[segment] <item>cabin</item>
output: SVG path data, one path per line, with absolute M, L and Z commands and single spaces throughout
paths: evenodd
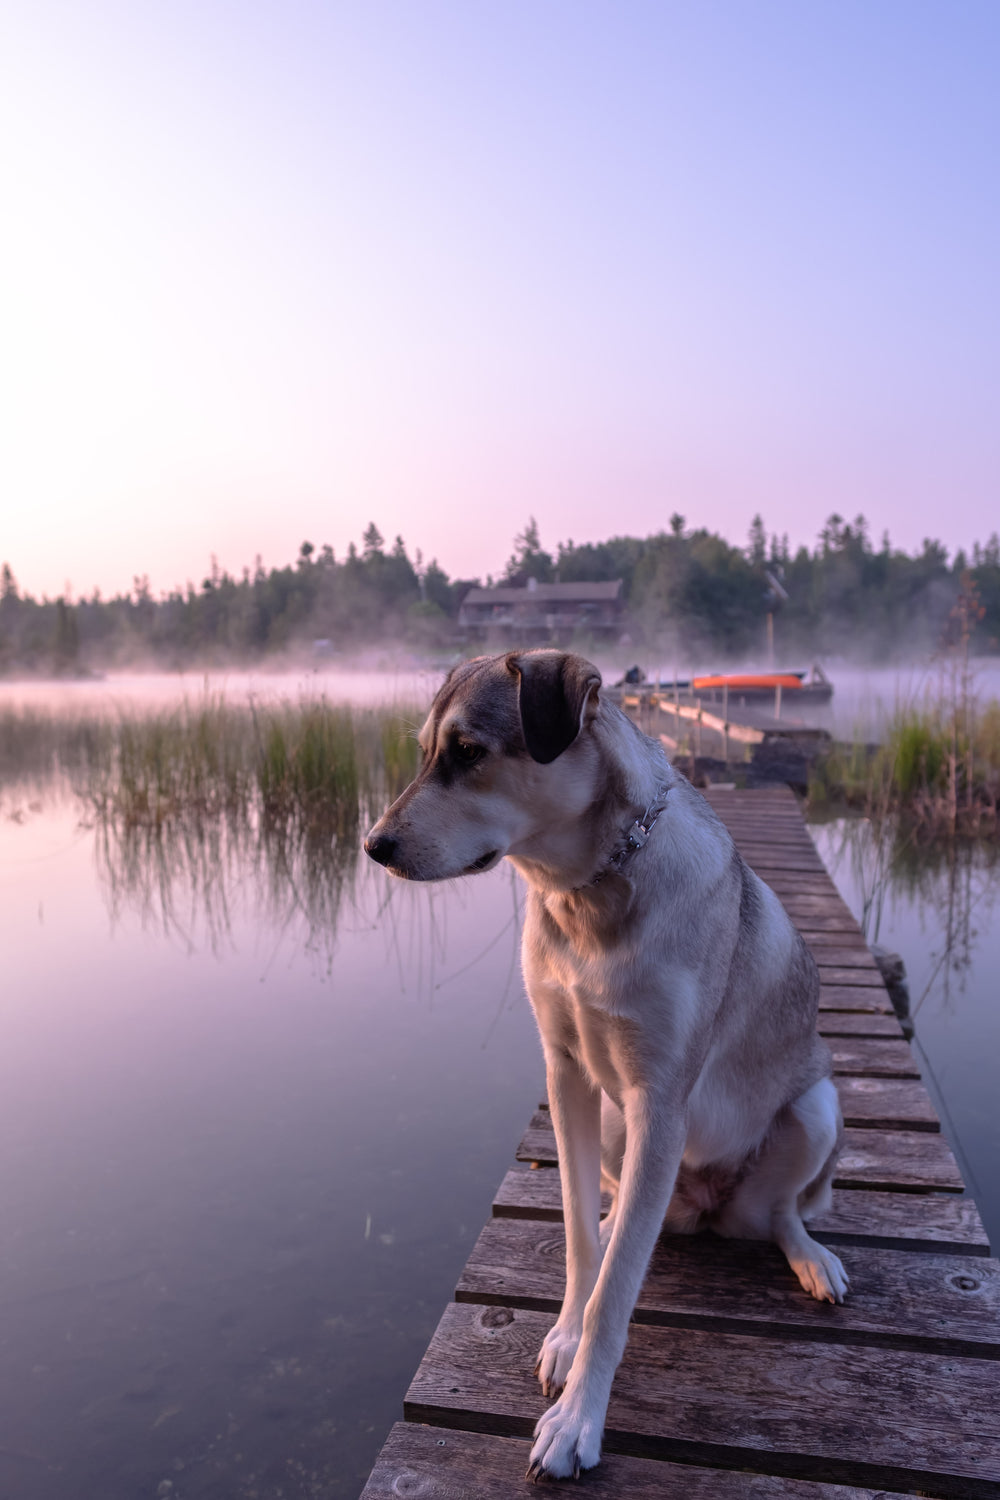
M 615 641 L 625 627 L 623 581 L 544 583 L 529 578 L 527 584 L 470 589 L 463 599 L 458 616 L 458 625 L 468 638 L 490 644 L 565 641 L 578 631 Z

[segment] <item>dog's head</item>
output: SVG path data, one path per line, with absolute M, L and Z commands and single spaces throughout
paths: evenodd
M 418 738 L 425 760 L 417 777 L 372 828 L 364 844 L 367 853 L 394 874 L 409 879 L 438 880 L 492 868 L 505 854 L 515 852 L 553 818 L 585 808 L 591 781 L 581 743 L 598 709 L 599 671 L 581 657 L 560 651 L 544 650 L 478 658 L 456 667 L 439 691 Z M 560 759 L 575 746 L 572 766 Z

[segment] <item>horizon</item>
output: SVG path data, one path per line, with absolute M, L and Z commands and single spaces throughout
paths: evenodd
M 953 9 L 901 0 L 699 6 L 633 0 L 611 12 L 592 2 L 468 9 L 448 0 L 330 8 L 314 0 L 220 0 L 141 12 L 119 0 L 95 0 L 80 12 L 41 0 L 0 21 L 0 122 L 12 149 L 0 163 L 7 232 L 0 247 L 1 557 L 32 597 L 119 595 L 145 572 L 156 597 L 220 567 L 235 577 L 260 554 L 269 569 L 293 561 L 303 538 L 343 555 L 370 520 L 460 579 L 502 570 L 517 532 L 535 515 L 544 547 L 659 532 L 674 512 L 742 547 L 753 516 L 810 551 L 827 516 L 865 514 L 876 546 L 884 530 L 911 556 L 930 537 L 956 553 L 997 529 L 1000 192 L 994 161 L 1000 133 L 1000 7 L 980 0 Z
M 258 555 L 265 574 L 296 567 L 301 560 L 302 542 L 310 542 L 312 549 L 309 560 L 316 564 L 323 544 L 304 537 L 293 554 L 283 561 L 271 562 L 256 553 L 252 561 L 227 568 L 214 554 L 209 557 L 207 568 L 189 571 L 184 580 L 169 587 L 155 588 L 148 572 L 132 571 L 130 585 L 113 591 L 102 589 L 70 590 L 68 586 L 53 594 L 29 589 L 7 558 L 0 556 L 0 569 L 9 568 L 19 597 L 52 604 L 61 600 L 72 606 L 99 598 L 103 602 L 135 596 L 137 583 L 148 583 L 150 597 L 158 601 L 184 594 L 192 587 L 197 593 L 216 569 L 219 577 L 227 576 L 238 584 L 247 574 L 252 580 Z M 502 587 L 507 558 L 493 570 L 484 569 L 472 574 L 452 572 L 441 560 L 428 557 L 419 546 L 403 539 L 408 560 L 416 570 L 418 553 L 422 569 L 437 562 L 451 583 L 467 583 L 471 586 Z M 953 567 L 956 559 L 964 553 L 970 567 L 973 547 L 985 547 L 998 538 L 998 526 L 989 535 L 975 538 L 971 547 L 949 547 L 939 538 L 925 537 L 918 547 L 909 549 L 898 546 L 889 535 L 890 552 L 916 558 L 927 544 L 944 546 L 948 565 Z M 559 565 L 559 547 L 567 544 L 567 538 L 550 545 L 541 537 L 541 550 L 550 554 L 557 573 Z M 629 534 L 618 533 L 612 536 L 572 541 L 574 546 L 598 545 Z M 881 550 L 883 539 L 873 536 L 870 527 L 866 527 L 866 536 L 873 552 Z M 747 543 L 728 537 L 721 537 L 727 544 L 746 554 L 749 548 Z M 688 524 L 685 517 L 682 535 L 686 536 L 706 528 Z M 382 551 L 391 552 L 397 538 L 382 537 Z M 820 551 L 818 532 L 813 545 L 802 544 L 813 557 Z M 669 531 L 665 528 L 634 539 L 644 542 Z M 342 564 L 349 554 L 346 547 L 341 554 L 334 549 L 336 564 Z M 363 553 L 362 538 L 349 541 L 360 557 Z M 839 517 L 852 529 L 855 521 L 867 519 Z M 511 537 L 509 545 L 512 554 L 518 537 Z M 798 549 L 790 546 L 790 554 L 793 559 Z M 767 532 L 769 544 L 773 533 Z

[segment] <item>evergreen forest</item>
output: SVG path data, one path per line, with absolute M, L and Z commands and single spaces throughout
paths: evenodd
M 622 645 L 632 654 L 671 652 L 707 664 L 762 657 L 768 612 L 773 613 L 780 665 L 804 665 L 806 657 L 830 655 L 868 661 L 903 660 L 945 645 L 958 617 L 974 654 L 1000 652 L 1000 540 L 995 532 L 967 555 L 928 538 L 914 555 L 893 547 L 886 533 L 876 545 L 862 515 L 851 522 L 832 514 L 812 546 L 790 551 L 787 539 L 769 533 L 758 515 L 741 547 L 675 513 L 664 530 L 644 538 L 624 536 L 545 550 L 534 518 L 516 538 L 507 564 L 485 579 L 451 579 L 435 559 L 426 564 L 419 550 L 411 554 L 401 536 L 388 545 L 374 522 L 343 557 L 304 540 L 293 563 L 267 569 L 259 558 L 237 578 L 213 564 L 204 580 L 154 596 L 147 575 L 136 575 L 131 591 L 112 597 L 36 598 L 21 590 L 10 562 L 0 569 L 0 675 L 75 675 L 131 666 L 172 670 L 330 656 L 349 659 L 369 647 L 402 647 L 418 657 L 460 652 L 470 647 L 458 622 L 460 603 L 470 586 L 622 580 L 626 607 Z M 595 643 L 581 638 L 560 643 L 584 650 Z

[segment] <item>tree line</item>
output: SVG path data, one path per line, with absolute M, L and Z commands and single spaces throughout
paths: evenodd
M 762 653 L 768 612 L 775 616 L 779 653 L 898 658 L 944 644 L 959 617 L 973 652 L 1000 652 L 1000 540 L 995 532 L 968 555 L 928 539 L 914 555 L 893 547 L 887 534 L 875 545 L 864 518 L 828 517 L 813 547 L 790 550 L 787 538 L 769 534 L 760 515 L 753 518 L 745 546 L 738 546 L 675 513 L 664 530 L 644 538 L 620 535 L 595 543 L 560 542 L 554 552 L 544 549 L 534 518 L 519 533 L 506 565 L 486 585 L 623 580 L 626 611 L 622 627 L 630 650 L 721 660 Z M 0 674 L 39 671 L 68 674 L 139 663 L 168 669 L 259 660 L 288 653 L 349 654 L 371 644 L 402 642 L 418 651 L 459 650 L 466 644 L 457 621 L 461 600 L 480 579 L 451 579 L 437 561 L 410 555 L 401 536 L 389 546 L 373 522 L 342 558 L 305 540 L 294 563 L 265 570 L 259 557 L 236 578 L 213 563 L 203 582 L 153 596 L 147 575 L 135 576 L 131 591 L 112 597 L 37 599 L 21 591 L 8 562 L 0 569 Z M 567 643 L 585 650 L 591 643 L 582 638 Z

